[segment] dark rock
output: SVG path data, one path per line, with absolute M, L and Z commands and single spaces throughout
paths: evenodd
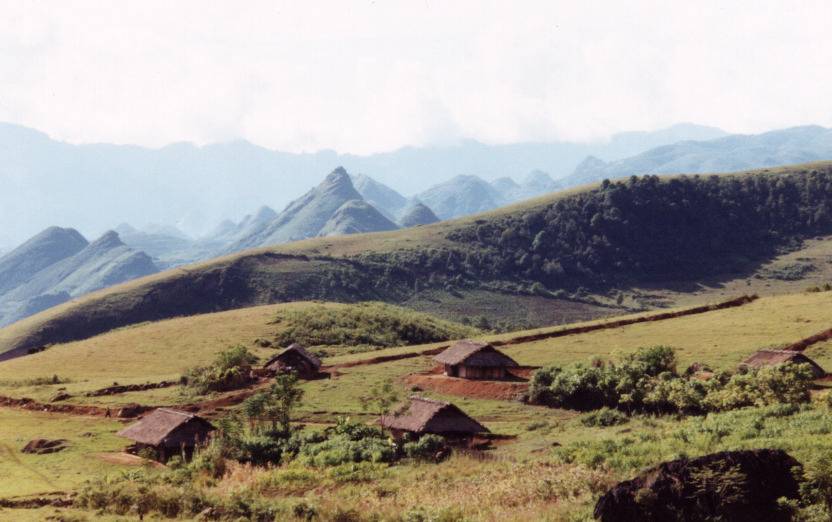
M 800 464 L 783 450 L 762 449 L 721 452 L 694 459 L 680 459 L 663 463 L 644 472 L 635 479 L 619 483 L 602 496 L 596 504 L 594 514 L 595 518 L 604 522 L 692 522 L 706 520 L 723 520 L 735 522 L 774 522 L 790 520 L 790 515 L 778 509 L 777 498 L 798 499 L 798 484 L 791 471 Z
M 72 397 L 71 396 L 70 394 L 64 391 L 59 391 L 51 397 L 50 402 L 58 402 L 66 400 Z
M 67 447 L 66 440 L 62 439 L 51 440 L 43 439 L 33 439 L 24 446 L 21 451 L 28 454 L 37 454 L 39 455 L 59 452 Z
M 129 404 L 121 407 L 117 412 L 116 417 L 121 418 L 130 418 L 135 417 L 139 415 L 144 412 L 146 408 L 140 405 L 136 404 Z

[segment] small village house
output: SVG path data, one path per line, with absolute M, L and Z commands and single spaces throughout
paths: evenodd
M 768 366 L 774 366 L 789 363 L 809 365 L 815 378 L 819 378 L 826 375 L 825 370 L 814 361 L 800 352 L 784 350 L 760 350 L 746 359 L 740 364 L 740 368 L 751 369 L 757 369 Z
M 470 340 L 464 340 L 456 343 L 435 357 L 435 361 L 444 365 L 444 374 L 450 377 L 457 377 L 469 379 L 481 379 L 502 380 L 508 376 L 508 368 L 519 366 L 515 361 L 489 344 Z
M 268 360 L 263 367 L 274 373 L 293 371 L 303 378 L 312 378 L 318 375 L 321 367 L 321 362 L 318 358 L 311 354 L 303 347 L 296 343 L 293 344 Z
M 158 408 L 135 423 L 119 432 L 118 435 L 133 440 L 135 443 L 130 451 L 138 454 L 142 449 L 149 448 L 155 451 L 158 459 L 163 462 L 167 461 L 170 457 L 183 453 L 188 457 L 192 455 L 195 447 L 208 440 L 215 429 L 211 423 L 201 417 L 187 412 L 165 408 Z
M 405 409 L 392 415 L 382 416 L 380 420 L 382 427 L 387 428 L 396 439 L 401 438 L 406 432 L 416 435 L 431 434 L 440 435 L 448 438 L 467 439 L 481 433 L 488 433 L 489 430 L 451 403 L 413 396 Z

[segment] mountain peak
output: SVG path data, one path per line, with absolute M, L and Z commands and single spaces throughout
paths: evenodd
M 440 220 L 430 208 L 417 199 L 413 201 L 410 207 L 405 212 L 400 221 L 400 225 L 405 228 L 415 226 L 431 224 Z
M 343 182 L 345 179 L 351 182 L 349 179 L 349 175 L 344 167 L 340 166 L 336 168 L 327 176 L 326 181 L 339 182 Z
M 263 204 L 256 212 L 253 218 L 258 221 L 265 221 L 273 219 L 279 214 L 270 207 Z
M 89 248 L 100 249 L 108 249 L 125 246 L 117 232 L 113 230 L 109 230 L 89 245 Z

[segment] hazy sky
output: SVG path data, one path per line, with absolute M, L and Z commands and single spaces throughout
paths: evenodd
M 407 1 L 180 1 L 0 1 L 0 119 L 31 126 L 70 142 L 100 141 L 158 146 L 175 141 L 211 142 L 243 138 L 268 147 L 292 151 L 332 148 L 342 152 L 364 153 L 471 138 L 490 143 L 561 139 L 594 140 L 620 130 L 652 129 L 683 121 L 719 126 L 729 131 L 752 132 L 805 123 L 832 125 L 832 1 L 680 1 L 604 2 L 411 0 Z

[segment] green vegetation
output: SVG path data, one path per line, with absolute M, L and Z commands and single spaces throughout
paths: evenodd
M 623 357 L 619 364 L 609 363 L 596 359 L 590 365 L 578 364 L 565 368 L 554 366 L 535 371 L 529 390 L 531 402 L 553 407 L 592 410 L 604 407 L 616 408 L 629 412 L 696 414 L 737 409 L 749 406 L 762 406 L 776 404 L 798 404 L 808 402 L 810 398 L 809 391 L 813 378 L 809 365 L 784 364 L 735 374 L 719 373 L 705 379 L 692 375 L 679 375 L 676 371 L 676 357 L 672 348 L 661 346 L 640 349 Z
M 78 487 L 86 480 L 101 473 L 115 472 L 120 468 L 103 457 L 109 452 L 118 451 L 124 446 L 124 441 L 113 434 L 123 426 L 115 420 L 77 417 L 47 413 L 0 408 L 0 470 L 0 497 L 5 498 L 72 490 Z M 37 438 L 66 440 L 66 449 L 54 454 L 44 455 L 24 454 L 19 450 L 30 441 Z M 12 516 L 5 518 L 0 511 L 0 519 L 18 519 Z
M 287 346 L 294 342 L 307 346 L 347 346 L 350 353 L 381 347 L 389 347 L 431 343 L 474 336 L 480 333 L 478 329 L 438 319 L 430 315 L 380 303 L 359 303 L 348 307 L 337 307 L 317 305 L 304 308 L 286 309 L 279 312 L 273 322 L 280 330 L 275 337 L 276 345 Z M 340 354 L 345 350 L 339 349 Z
M 689 417 L 652 414 L 666 409 L 604 408 L 586 413 L 501 400 L 462 397 L 435 392 L 419 392 L 431 398 L 451 401 L 498 435 L 511 436 L 478 455 L 447 454 L 440 441 L 427 436 L 394 447 L 373 422 L 381 411 L 389 410 L 392 398 L 413 393 L 404 377 L 433 368 L 432 357 L 418 354 L 438 344 L 382 348 L 371 353 L 346 354 L 335 346 L 324 364 L 367 362 L 380 356 L 416 353 L 417 357 L 334 369 L 331 379 L 291 382 L 263 390 L 240 404 L 224 405 L 210 417 L 223 433 L 222 442 L 201 450 L 190 464 L 172 461 L 169 470 L 146 469 L 126 461 L 102 465 L 95 454 L 120 450 L 129 443 L 113 435 L 123 425 L 101 419 L 0 410 L 0 437 L 14 437 L 9 446 L 21 461 L 54 474 L 55 490 L 35 481 L 27 468 L 2 465 L 11 474 L 5 483 L 18 495 L 57 490 L 78 492 L 81 481 L 90 480 L 73 510 L 54 509 L 69 516 L 135 518 L 143 510 L 149 519 L 169 512 L 188 519 L 211 507 L 217 519 L 351 520 L 588 520 L 596 497 L 617 481 L 630 478 L 644 467 L 686 454 L 694 456 L 725 449 L 776 447 L 786 449 L 807 466 L 804 500 L 791 507 L 802 516 L 813 511 L 824 513 L 824 463 L 813 459 L 832 450 L 826 391 L 813 391 L 817 400 L 809 404 L 789 373 L 728 374 L 719 386 L 726 409 L 746 404 L 775 402 L 774 406 L 751 406 Z M 501 348 L 523 365 L 556 365 L 569 372 L 575 362 L 601 357 L 605 368 L 628 366 L 631 378 L 619 380 L 644 404 L 652 394 L 676 401 L 672 384 L 690 380 L 683 370 L 694 361 L 713 367 L 717 378 L 755 350 L 773 344 L 791 342 L 827 328 L 830 293 L 764 298 L 743 307 L 589 333 L 507 345 Z M 76 396 L 60 404 L 79 402 L 104 405 L 134 402 L 150 405 L 170 405 L 178 395 L 177 387 L 105 397 L 80 397 L 82 391 L 119 383 L 173 378 L 187 366 L 210 366 L 230 346 L 245 342 L 248 352 L 263 358 L 275 351 L 252 343 L 255 339 L 273 338 L 283 326 L 271 322 L 282 309 L 342 308 L 354 305 L 297 303 L 177 319 L 122 329 L 79 343 L 55 346 L 46 352 L 0 364 L 0 379 L 17 382 L 57 374 L 70 382 L 54 386 L 47 378 L 29 386 L 0 386 L 0 394 L 47 400 L 60 385 Z M 70 448 L 54 455 L 21 455 L 18 448 L 34 437 L 68 438 Z M 6 435 L 6 415 L 39 415 L 25 433 Z M 829 342 L 811 347 L 809 355 L 826 366 L 830 360 Z M 560 329 L 555 328 L 483 337 L 490 341 Z M 0 514 L 25 521 L 30 511 L 14 509 Z M 100 429 L 102 434 L 94 446 L 83 433 Z M 637 349 L 665 344 L 679 349 Z M 302 401 L 281 402 L 303 392 Z M 287 410 L 292 429 L 284 429 Z M 425 488 L 423 484 L 441 484 L 442 488 Z M 223 399 L 239 391 L 210 398 Z
M 195 367 L 188 370 L 183 377 L 188 386 L 200 394 L 231 390 L 245 386 L 251 382 L 250 374 L 252 367 L 257 361 L 257 357 L 250 353 L 245 346 L 238 345 L 218 354 L 216 358 L 210 365 Z
M 629 423 L 629 418 L 620 411 L 606 407 L 600 409 L 589 413 L 581 418 L 581 422 L 584 426 L 591 427 L 606 427 L 619 425 Z
M 243 405 L 243 411 L 253 427 L 257 428 L 259 422 L 267 420 L 270 432 L 286 436 L 290 435 L 290 427 L 291 415 L 303 397 L 303 390 L 298 387 L 299 381 L 295 373 L 282 372 L 275 376 L 275 381 L 267 391 L 261 392 L 247 399 Z
M 480 245 L 479 253 L 461 258 L 446 255 L 449 267 L 459 264 L 472 278 L 481 280 L 516 279 L 541 282 L 548 288 L 575 288 L 581 284 L 608 284 L 612 281 L 652 280 L 657 282 L 669 277 L 688 280 L 705 275 L 725 272 L 726 267 L 743 271 L 752 260 L 772 255 L 778 247 L 787 247 L 804 238 L 832 232 L 832 208 L 828 205 L 827 196 L 832 190 L 832 169 L 827 168 L 789 174 L 746 176 L 692 176 L 661 179 L 656 176 L 633 177 L 626 181 L 602 183 L 601 187 L 559 200 L 551 205 L 512 214 L 454 231 L 448 238 L 470 245 Z
M 164 317 L 196 314 L 273 302 L 315 299 L 334 301 L 378 300 L 401 303 L 426 290 L 451 295 L 461 289 L 485 289 L 530 297 L 561 295 L 559 289 L 590 303 L 594 294 L 645 282 L 663 284 L 750 271 L 783 250 L 797 248 L 804 239 L 832 232 L 829 208 L 825 200 L 832 187 L 832 167 L 828 162 L 721 176 L 643 177 L 550 196 L 470 218 L 384 233 L 310 240 L 233 255 L 124 284 L 51 309 L 0 331 L 0 351 L 29 349 L 86 338 L 118 327 Z

